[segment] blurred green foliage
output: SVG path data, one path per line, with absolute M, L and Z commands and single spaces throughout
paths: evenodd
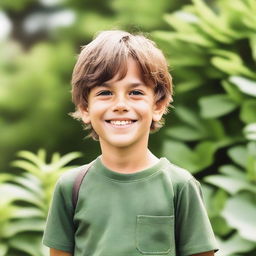
M 163 153 L 173 162 L 189 170 L 204 181 L 205 197 L 210 218 L 219 242 L 221 250 L 217 255 L 231 256 L 238 255 L 255 255 L 256 240 L 256 221 L 255 217 L 256 211 L 256 114 L 256 78 L 255 33 L 256 1 L 247 0 L 223 1 L 216 1 L 214 6 L 210 7 L 202 0 L 192 0 L 193 4 L 185 6 L 179 10 L 164 16 L 171 28 L 167 30 L 156 31 L 152 33 L 154 38 L 167 54 L 176 86 L 175 107 L 172 114 L 168 116 L 169 125 L 165 128 L 165 134 L 168 139 L 163 142 Z
M 1 127 L 0 140 L 1 145 L 0 150 L 1 158 L 0 165 L 2 170 L 6 165 L 6 161 L 13 157 L 13 153 L 18 149 L 29 148 L 42 145 L 50 149 L 52 149 L 57 146 L 61 139 L 61 134 L 64 138 L 66 129 L 65 125 L 67 108 L 69 102 L 68 77 L 72 69 L 73 52 L 71 46 L 64 42 L 54 46 L 44 43 L 37 44 L 30 50 L 29 54 L 24 53 L 16 43 L 8 44 L 1 48 L 1 56 L 0 61 L 1 65 L 0 74 L 1 89 L 0 96 Z M 67 62 L 67 65 L 61 65 Z M 55 50 L 58 46 L 58 51 Z
M 204 195 L 209 215 L 221 249 L 217 254 L 221 256 L 250 256 L 256 254 L 255 216 L 256 212 L 256 74 L 256 0 L 212 1 L 194 0 L 188 4 L 189 1 L 149 0 L 113 0 L 109 1 L 97 0 L 51 1 L 42 0 L 4 1 L 0 2 L 0 8 L 8 15 L 13 24 L 13 30 L 10 38 L 0 43 L 0 173 L 0 239 L 0 256 L 36 256 L 47 255 L 47 249 L 41 246 L 42 233 L 54 183 L 62 172 L 71 167 L 63 167 L 74 159 L 78 165 L 91 160 L 99 154 L 99 145 L 91 140 L 83 141 L 84 133 L 79 124 L 66 115 L 74 110 L 69 92 L 72 69 L 81 45 L 86 44 L 98 30 L 117 28 L 133 31 L 149 32 L 167 56 L 175 86 L 174 108 L 167 117 L 166 126 L 151 136 L 150 147 L 157 156 L 164 155 L 173 162 L 191 171 L 203 184 Z M 74 20 L 70 25 L 53 27 L 49 25 L 49 16 L 66 10 L 74 14 Z M 26 31 L 23 26 L 34 15 L 44 15 L 43 21 L 36 31 Z M 37 155 L 33 154 L 38 148 L 45 148 L 52 157 L 48 165 L 45 150 L 40 150 Z M 66 153 L 80 150 L 87 159 L 76 160 L 78 153 Z M 23 159 L 13 162 L 16 152 L 24 149 L 30 151 L 21 151 L 18 156 Z M 61 157 L 55 151 L 65 155 Z M 40 20 L 31 21 L 39 24 Z

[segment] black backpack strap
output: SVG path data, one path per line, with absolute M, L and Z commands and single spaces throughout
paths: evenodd
M 77 204 L 78 196 L 81 184 L 90 167 L 94 161 L 86 165 L 82 166 L 82 168 L 78 173 L 78 174 L 75 179 L 72 189 L 72 201 L 74 212 Z

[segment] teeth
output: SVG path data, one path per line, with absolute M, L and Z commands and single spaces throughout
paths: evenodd
M 130 124 L 133 122 L 129 120 L 130 121 L 127 120 L 125 121 L 110 121 L 111 124 L 118 125 L 125 125 Z

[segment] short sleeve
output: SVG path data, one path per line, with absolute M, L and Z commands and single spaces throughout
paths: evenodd
M 43 244 L 51 248 L 54 248 L 58 250 L 61 250 L 72 253 L 74 248 L 74 237 L 73 210 L 72 206 L 71 197 L 66 189 L 64 189 L 64 185 L 61 178 L 56 184 L 47 220 L 43 238 Z
M 177 200 L 175 213 L 176 237 L 176 242 L 178 255 L 183 256 L 191 255 L 202 252 L 213 251 L 211 250 L 218 251 L 217 246 L 213 231 L 203 201 L 201 187 L 198 181 L 192 178 L 182 187 L 178 195 Z

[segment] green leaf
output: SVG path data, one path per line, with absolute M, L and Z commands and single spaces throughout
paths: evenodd
M 25 218 L 30 218 L 34 217 L 35 219 L 35 217 L 40 218 L 45 218 L 45 217 L 44 213 L 40 209 L 33 207 L 22 207 L 24 208 L 19 208 L 15 210 L 15 217 L 20 219 Z
M 208 35 L 206 36 L 212 37 L 212 39 L 218 41 L 222 43 L 231 43 L 233 42 L 233 38 L 227 35 L 220 30 L 219 27 L 214 26 L 205 22 L 198 22 L 198 26 Z
M 205 118 L 216 118 L 227 114 L 231 112 L 238 107 L 237 103 L 235 102 L 226 95 L 224 94 L 217 94 L 219 95 L 214 95 L 202 97 L 199 100 L 199 101 L 201 116 Z
M 219 216 L 219 214 L 223 209 L 225 205 L 226 201 L 228 197 L 227 193 L 223 190 L 219 190 L 216 192 L 215 193 L 212 198 L 212 204 L 214 213 L 215 211 L 215 216 Z
M 256 122 L 256 99 L 254 100 L 248 100 L 243 103 L 241 107 L 240 114 L 240 118 L 243 122 L 247 124 Z
M 200 34 L 182 34 L 180 33 L 175 35 L 175 39 L 180 40 L 184 42 L 197 45 L 203 47 L 210 48 L 215 46 L 215 43 L 207 38 Z
M 230 83 L 231 82 L 238 87 L 239 90 L 248 95 L 256 97 L 256 82 L 240 76 L 231 76 L 229 79 Z
M 4 182 L 12 180 L 15 176 L 10 174 L 0 173 L 0 184 Z
M 193 111 L 181 105 L 175 107 L 175 111 L 180 119 L 184 122 L 193 127 L 202 131 L 204 128 L 202 124 L 201 123 L 202 119 Z
M 195 89 L 199 87 L 200 87 L 201 83 L 201 80 L 194 79 L 190 79 L 192 80 L 184 81 L 178 84 L 176 90 L 177 94 L 181 94 Z
M 11 184 L 7 184 L 7 183 L 0 186 L 0 194 L 4 194 L 6 196 L 0 199 L 3 200 L 5 200 L 10 202 L 21 201 L 30 203 L 35 205 L 39 207 L 43 207 L 42 203 L 38 197 L 38 195 L 35 195 L 29 191 L 19 186 Z
M 231 227 L 235 228 L 239 232 L 240 236 L 246 239 L 255 243 L 256 241 L 256 228 L 255 230 L 256 224 L 256 209 L 255 200 L 252 200 L 252 197 L 247 194 L 239 194 L 229 199 L 224 210 L 223 209 L 222 215 L 226 220 Z
M 183 125 L 177 126 L 179 125 L 175 126 L 174 126 L 166 130 L 166 135 L 169 136 L 173 137 L 173 138 L 181 140 L 186 141 L 200 140 L 205 138 L 206 136 L 202 133 L 200 131 L 188 126 Z
M 10 224 L 6 227 L 4 231 L 5 237 L 12 237 L 17 234 L 23 232 L 34 232 L 32 231 L 40 232 L 42 233 L 45 227 L 45 219 L 31 218 L 27 219 L 20 219 L 10 222 Z
M 228 155 L 235 163 L 244 168 L 246 168 L 247 164 L 248 154 L 246 148 L 243 146 L 235 146 L 228 150 Z
M 246 180 L 242 180 L 237 178 L 229 177 L 222 175 L 209 175 L 204 178 L 204 182 L 205 181 L 224 190 L 233 195 L 237 193 L 242 190 L 244 190 L 251 191 L 256 193 L 256 188 L 250 184 Z
M 35 256 L 45 256 L 49 255 L 49 252 L 47 253 L 48 250 L 46 251 L 42 244 L 41 239 L 42 241 L 42 234 L 21 234 L 23 235 L 16 236 L 10 239 L 10 245 L 14 248 L 23 252 L 27 253 L 28 255 Z
M 182 142 L 167 140 L 164 144 L 163 151 L 163 155 L 164 155 L 172 162 L 188 170 L 193 173 L 199 172 L 208 166 L 212 164 L 213 160 L 213 156 L 215 152 L 219 146 L 215 143 L 207 141 L 197 144 L 197 145 L 194 150 L 191 149 L 183 143 Z
M 61 158 L 60 153 L 56 152 L 55 153 L 54 152 L 52 156 L 51 163 L 53 163 L 58 162 Z
M 223 124 L 219 120 L 215 119 L 206 119 L 202 121 L 201 120 L 201 125 L 204 124 L 204 131 L 208 133 L 208 137 L 214 140 L 220 141 L 225 140 L 227 139 L 224 128 Z M 231 144 L 229 143 L 227 142 L 227 144 Z
M 56 170 L 64 166 L 73 160 L 79 158 L 83 156 L 84 155 L 80 152 L 71 152 L 73 153 L 69 153 L 63 156 L 59 159 L 60 160 L 56 162 L 52 162 L 52 167 L 51 165 L 52 170 Z
M 237 89 L 237 87 L 225 80 L 224 81 L 223 79 L 221 83 L 223 87 L 229 96 L 232 100 L 240 105 L 243 102 L 244 98 L 243 94 Z
M 40 149 L 38 150 L 38 154 L 34 159 L 34 163 L 38 165 L 39 167 L 42 163 L 43 166 L 45 162 L 46 164 L 46 150 L 44 149 Z M 32 158 L 31 161 L 33 162 Z M 33 157 L 32 155 L 31 157 Z M 41 161 L 38 161 L 39 160 Z
M 169 141 L 165 141 L 163 149 L 163 155 L 167 157 L 170 161 L 177 165 L 186 169 L 193 173 L 194 171 L 195 173 L 198 168 L 198 166 L 194 163 L 195 161 L 195 157 L 191 149 L 183 143 L 175 141 L 173 141 L 167 140 Z
M 234 62 L 232 63 L 236 63 L 240 65 L 243 63 L 239 54 L 235 52 L 229 50 L 217 49 L 212 49 L 211 48 L 210 53 L 216 56 L 222 57 L 228 60 Z
M 171 32 L 157 31 L 153 33 L 152 33 L 154 37 L 155 38 L 161 41 L 170 42 L 172 45 L 176 43 L 190 43 L 189 47 L 193 46 L 193 47 L 197 46 L 198 47 L 205 47 L 210 48 L 216 46 L 215 42 L 212 41 L 207 38 L 203 35 L 195 32 L 198 30 L 191 25 L 187 24 L 184 26 L 188 27 L 190 26 L 190 29 L 195 31 L 194 33 L 180 32 Z M 171 18 L 175 18 L 174 16 Z M 179 44 L 175 45 L 178 46 Z
M 211 63 L 217 68 L 223 72 L 229 75 L 233 76 L 238 75 L 242 75 L 247 76 L 253 78 L 255 78 L 255 73 L 250 70 L 251 69 L 246 68 L 245 64 L 237 62 L 232 62 L 232 60 L 222 57 L 217 56 L 211 58 Z
M 224 174 L 237 179 L 241 179 L 245 180 L 245 173 L 239 168 L 233 165 L 224 165 L 219 168 L 220 173 Z
M 43 160 L 45 159 L 42 159 L 33 153 L 29 151 L 20 151 L 16 154 L 20 157 L 30 161 L 38 167 L 41 167 L 39 166 L 44 165 L 44 161 Z M 41 154 L 45 154 L 44 150 L 40 149 L 42 150 L 39 150 L 40 154 L 39 152 L 40 156 Z
M 197 154 L 197 159 L 199 166 L 206 167 L 213 163 L 213 156 L 218 147 L 216 143 L 209 141 L 204 141 L 196 145 L 195 150 L 196 156 Z
M 25 177 L 19 176 L 16 177 L 12 180 L 27 189 L 34 193 L 38 195 L 42 195 L 43 194 L 42 185 L 39 179 L 38 179 L 34 176 L 29 173 L 25 173 L 24 176 Z
M 225 236 L 226 235 L 232 231 L 232 230 L 227 224 L 224 218 L 220 216 L 216 216 L 211 218 L 211 223 L 213 227 L 215 235 Z
M 15 167 L 22 168 L 20 169 L 26 170 L 26 171 L 31 173 L 38 177 L 41 177 L 40 170 L 39 171 L 38 167 L 31 163 L 25 160 L 16 160 L 12 162 L 11 165 Z

